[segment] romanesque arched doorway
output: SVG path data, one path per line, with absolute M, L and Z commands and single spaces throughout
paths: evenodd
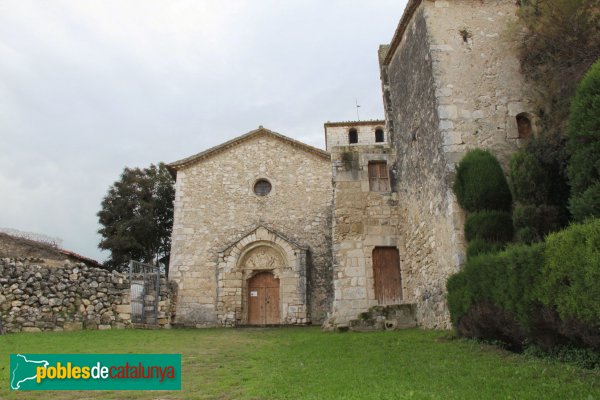
M 229 246 L 220 253 L 217 268 L 217 316 L 223 326 L 250 325 L 304 324 L 311 322 L 307 313 L 306 292 L 306 249 L 276 233 L 263 227 L 258 228 Z
M 266 271 L 257 274 L 248 279 L 247 289 L 248 297 L 247 303 L 248 313 L 247 321 L 249 325 L 265 325 L 280 324 L 281 320 L 280 315 L 280 304 L 279 300 L 280 292 L 280 280 L 274 276 L 272 272 Z

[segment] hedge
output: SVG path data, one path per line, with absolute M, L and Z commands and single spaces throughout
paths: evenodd
M 517 204 L 514 208 L 512 216 L 515 230 L 515 241 L 519 243 L 531 243 L 541 240 L 544 236 L 553 231 L 560 229 L 561 223 L 560 209 L 556 206 L 552 206 L 543 204 L 538 206 L 531 204 L 527 205 Z
M 597 190 L 587 192 L 591 187 L 600 183 L 600 59 L 590 69 L 578 85 L 577 92 L 571 103 L 567 134 L 568 138 L 567 147 L 570 157 L 569 164 L 567 169 L 571 190 L 570 209 L 577 222 L 591 216 L 600 218 L 600 211 L 597 205 Z
M 513 234 L 513 222 L 510 213 L 499 211 L 481 211 L 470 214 L 465 221 L 465 238 L 469 242 L 477 238 L 486 240 L 492 242 L 508 242 L 512 240 Z
M 527 204 L 542 204 L 547 200 L 548 196 L 550 183 L 548 175 L 540 161 L 532 154 L 525 149 L 516 153 L 511 157 L 510 164 L 510 185 L 511 191 L 515 200 Z
M 467 153 L 457 167 L 453 188 L 461 207 L 467 211 L 472 212 L 486 210 L 496 210 L 509 211 L 511 208 L 512 199 L 509 187 L 501 167 L 497 160 L 492 154 L 487 151 L 479 149 L 475 149 Z
M 547 246 L 544 265 L 542 271 L 544 278 L 537 284 L 537 295 L 543 304 L 556 308 L 561 318 L 575 318 L 585 322 L 596 323 L 600 322 L 600 219 L 596 219 L 584 224 L 575 224 L 562 231 L 549 235 L 546 240 Z
M 569 204 L 569 208 L 575 221 L 582 221 L 591 216 L 600 217 L 600 182 L 599 182 L 592 185 L 581 194 L 571 197 Z
M 447 284 L 449 308 L 453 324 L 460 336 L 499 340 L 516 349 L 522 349 L 526 343 L 533 343 L 545 348 L 562 345 L 600 349 L 600 267 L 600 220 L 596 219 L 580 225 L 573 225 L 562 231 L 549 235 L 545 241 L 531 245 L 514 245 L 501 252 L 481 254 L 468 259 L 462 271 L 450 277 Z
M 471 241 L 468 244 L 466 252 L 467 256 L 467 260 L 481 254 L 492 253 L 501 251 L 504 247 L 504 245 L 500 243 L 496 243 L 487 241 L 481 238 L 476 238 Z

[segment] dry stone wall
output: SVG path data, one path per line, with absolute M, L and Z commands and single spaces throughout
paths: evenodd
M 58 267 L 35 264 L 28 260 L 0 259 L 0 320 L 4 332 L 20 332 L 67 331 L 85 329 L 120 329 L 132 327 L 131 318 L 130 287 L 127 275 L 102 269 L 88 267 L 81 263 L 76 264 L 68 263 Z M 168 327 L 171 312 L 170 307 L 170 297 L 164 277 L 161 286 L 162 295 L 159 304 L 159 314 L 161 326 Z

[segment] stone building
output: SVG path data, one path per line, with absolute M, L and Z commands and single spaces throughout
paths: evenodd
M 382 46 L 379 51 L 385 114 L 391 142 L 396 151 L 395 187 L 399 195 L 399 246 L 403 259 L 402 268 L 406 287 L 405 300 L 416 303 L 417 319 L 424 327 L 450 327 L 445 287 L 448 276 L 457 271 L 464 262 L 465 244 L 463 235 L 464 217 L 452 191 L 455 166 L 469 149 L 487 148 L 507 167 L 509 157 L 528 136 L 536 133 L 531 89 L 520 72 L 516 44 L 510 26 L 516 21 L 518 8 L 514 1 L 492 0 L 475 1 L 467 0 L 410 0 L 389 46 Z
M 325 152 L 261 128 L 217 147 L 170 165 L 177 178 L 171 273 L 179 288 L 176 323 L 196 325 L 283 324 L 325 323 L 330 328 L 352 325 L 361 315 L 363 319 L 374 306 L 407 306 L 401 311 L 417 324 L 429 328 L 449 328 L 450 320 L 446 302 L 446 280 L 464 263 L 465 243 L 463 235 L 464 216 L 451 190 L 456 164 L 470 148 L 486 148 L 495 154 L 506 168 L 511 153 L 537 130 L 530 87 L 520 73 L 516 45 L 509 28 L 516 19 L 516 2 L 501 0 L 410 0 L 389 45 L 380 46 L 379 54 L 385 121 L 329 122 L 325 124 Z
M 331 213 L 332 195 L 330 157 L 329 153 L 260 127 L 255 130 L 216 147 L 169 165 L 177 178 L 170 272 L 169 276 L 178 284 L 176 323 L 197 326 L 229 326 L 251 324 L 294 324 L 321 323 L 325 318 L 332 299 L 331 244 Z

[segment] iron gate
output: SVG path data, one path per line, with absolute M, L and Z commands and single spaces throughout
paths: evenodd
M 132 322 L 140 324 L 153 325 L 157 324 L 158 304 L 160 297 L 160 270 L 157 266 L 146 264 L 136 261 L 131 260 L 129 267 L 131 306 L 131 314 Z

